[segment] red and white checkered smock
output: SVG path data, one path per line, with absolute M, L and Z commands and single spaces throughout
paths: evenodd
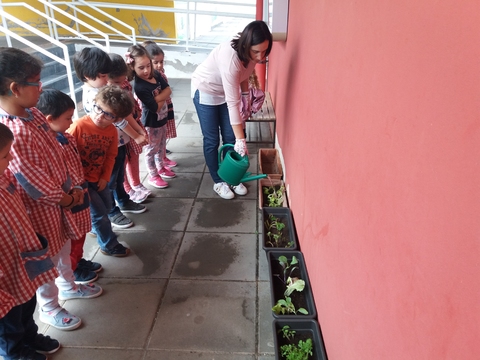
M 20 305 L 30 300 L 34 295 L 38 287 L 45 283 L 55 279 L 58 274 L 54 268 L 39 275 L 31 281 L 28 276 L 24 264 L 20 255 L 21 252 L 29 252 L 41 250 L 42 246 L 35 233 L 19 194 L 12 181 L 15 181 L 12 173 L 7 169 L 4 175 L 0 175 L 0 288 L 0 318 L 4 317 L 13 307 Z
M 88 196 L 87 181 L 85 180 L 83 168 L 76 140 L 70 133 L 63 133 L 61 134 L 57 134 L 57 140 L 60 144 L 64 153 L 68 170 L 72 180 L 72 186 L 81 186 L 84 191 L 84 196 Z M 77 212 L 72 209 L 73 216 L 78 230 L 84 235 L 88 233 L 91 229 L 91 220 L 90 207 L 82 205 L 83 209 Z
M 15 184 L 26 209 L 35 231 L 48 239 L 49 243 L 51 256 L 56 255 L 64 245 L 67 239 L 76 240 L 82 235 L 77 228 L 71 211 L 63 208 L 58 205 L 65 192 L 68 192 L 71 186 L 71 181 L 60 145 L 50 133 L 50 129 L 43 114 L 35 108 L 26 109 L 29 114 L 29 118 L 23 118 L 16 116 L 0 114 L 0 122 L 8 126 L 13 133 L 15 139 L 11 149 L 13 160 L 9 163 L 9 168 L 15 176 L 16 180 Z

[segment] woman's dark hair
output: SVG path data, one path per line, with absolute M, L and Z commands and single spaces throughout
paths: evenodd
M 107 105 L 118 118 L 124 118 L 133 113 L 134 105 L 133 101 L 134 101 L 128 92 L 115 85 L 107 85 L 100 90 L 95 97 L 95 101 L 100 101 L 104 104 Z
M 135 63 L 135 59 L 138 57 L 142 57 L 147 56 L 150 60 L 151 68 L 151 72 L 149 78 L 152 78 L 154 73 L 153 63 L 152 62 L 151 57 L 149 53 L 145 48 L 145 47 L 139 44 L 136 44 L 129 47 L 127 52 L 125 56 L 126 56 L 126 62 L 131 70 L 134 76 L 136 76 L 136 74 L 134 70 Z
M 8 143 L 14 140 L 14 136 L 11 130 L 5 125 L 1 123 L 0 124 L 0 150 L 3 150 L 4 148 L 7 144 Z
M 97 78 L 99 74 L 106 74 L 110 73 L 112 66 L 112 62 L 110 58 L 107 53 L 102 50 L 95 47 L 86 47 L 80 51 L 75 53 L 73 59 L 74 66 L 76 73 L 77 77 L 83 82 L 87 81 L 86 77 L 93 80 Z
M 28 79 L 38 75 L 41 71 L 43 66 L 42 61 L 19 49 L 4 47 L 0 47 L 0 96 L 7 95 L 10 90 L 10 85 L 12 82 L 16 82 L 20 84 Z
M 36 106 L 45 116 L 51 115 L 55 119 L 59 117 L 68 110 L 75 109 L 75 104 L 73 100 L 66 94 L 59 90 L 53 89 L 44 89 L 41 93 L 38 102 Z
M 159 55 L 164 55 L 164 51 L 153 41 L 149 40 L 147 40 L 142 43 L 142 44 L 150 55 L 150 57 L 153 57 Z
M 231 41 L 231 45 L 233 49 L 235 49 L 240 59 L 246 67 L 251 60 L 250 55 L 250 51 L 251 47 L 262 43 L 267 40 L 269 43 L 266 53 L 266 56 L 268 56 L 271 50 L 273 41 L 271 33 L 267 25 L 264 21 L 257 20 L 252 22 L 248 24 L 242 32 L 238 34 L 239 36 Z
M 112 62 L 112 65 L 111 70 L 108 75 L 109 78 L 112 79 L 122 76 L 127 76 L 128 72 L 128 68 L 126 63 L 122 56 L 119 55 L 114 53 L 110 53 L 109 56 Z

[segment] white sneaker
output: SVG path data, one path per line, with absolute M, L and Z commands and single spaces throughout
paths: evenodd
M 222 182 L 214 184 L 213 189 L 219 196 L 225 199 L 232 199 L 234 198 L 234 194 L 231 190 L 228 184 L 224 182 Z
M 242 196 L 246 195 L 248 192 L 247 188 L 241 183 L 240 184 L 236 186 L 232 186 L 232 188 L 235 193 L 236 194 Z

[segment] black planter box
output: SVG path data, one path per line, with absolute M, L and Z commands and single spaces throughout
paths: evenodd
M 276 250 L 298 250 L 298 242 L 296 238 L 295 230 L 292 216 L 290 208 L 283 208 L 263 207 L 262 210 L 262 222 L 263 230 L 262 237 L 263 241 L 262 246 L 265 251 Z M 281 222 L 285 224 L 285 228 L 282 231 L 283 241 L 286 246 L 276 247 L 272 246 L 268 244 L 269 239 L 267 235 L 268 231 L 266 227 L 266 221 L 269 221 L 269 216 L 272 215 L 279 219 Z M 292 244 L 289 246 L 286 244 Z
M 272 309 L 272 314 L 275 318 L 284 320 L 299 319 L 315 319 L 317 315 L 315 304 L 307 272 L 303 255 L 300 251 L 291 251 L 273 250 L 267 252 L 267 256 L 270 280 L 271 297 L 272 307 L 276 305 L 278 300 L 285 298 L 284 293 L 286 289 L 286 286 L 283 281 L 283 269 L 278 260 L 281 256 L 285 256 L 290 264 L 293 256 L 297 258 L 298 262 L 297 267 L 292 273 L 292 277 L 297 277 L 305 281 L 305 286 L 302 292 L 293 291 L 290 297 L 296 309 L 303 307 L 308 311 L 308 314 L 300 314 L 302 313 L 284 315 L 282 314 L 276 314 Z
M 313 356 L 309 356 L 308 360 L 327 360 L 326 352 L 320 330 L 318 322 L 314 320 L 283 320 L 275 319 L 273 322 L 273 327 L 275 347 L 275 356 L 276 360 L 284 360 L 285 358 L 281 356 L 280 346 L 288 344 L 297 344 L 300 339 L 304 341 L 308 338 L 311 338 L 313 343 L 313 351 L 312 349 Z M 296 332 L 292 342 L 284 338 L 281 329 L 286 325 Z

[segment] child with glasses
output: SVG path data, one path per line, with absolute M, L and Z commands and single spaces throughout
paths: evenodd
M 36 107 L 40 94 L 40 74 L 42 66 L 41 61 L 19 49 L 11 48 L 0 48 L 0 122 L 10 128 L 15 138 L 10 152 L 13 158 L 8 167 L 15 177 L 15 185 L 25 206 L 35 232 L 48 239 L 50 255 L 55 266 L 60 269 L 71 270 L 70 255 L 70 242 L 81 236 L 70 209 L 82 203 L 83 199 L 80 193 L 71 190 L 71 180 L 61 147 L 51 134 L 50 129 L 43 114 Z M 72 330 L 81 326 L 81 320 L 64 309 L 59 303 L 59 289 L 67 291 L 75 287 L 73 276 L 66 276 L 64 271 L 59 271 L 61 276 L 42 285 L 37 291 L 37 298 L 41 321 L 62 330 Z
M 90 198 L 90 208 L 92 220 L 92 229 L 96 236 L 102 254 L 117 257 L 123 257 L 128 255 L 130 250 L 118 242 L 117 237 L 113 230 L 108 216 L 113 206 L 111 192 L 107 185 L 111 177 L 118 151 L 118 133 L 113 123 L 120 121 L 132 113 L 133 109 L 133 101 L 127 92 L 116 86 L 109 85 L 100 89 L 92 103 L 92 112 L 74 122 L 67 131 L 76 139 L 78 148 L 82 162 L 85 178 L 88 183 L 88 191 Z
M 132 220 L 125 216 L 123 213 L 134 213 L 138 214 L 146 211 L 146 207 L 133 201 L 126 192 L 123 185 L 124 181 L 126 151 L 126 145 L 133 139 L 138 145 L 144 145 L 148 142 L 145 136 L 144 130 L 137 124 L 133 118 L 127 118 L 114 122 L 118 133 L 118 152 L 108 185 L 112 193 L 112 208 L 109 213 L 109 218 L 113 226 L 117 228 L 128 228 L 134 225 Z M 84 82 L 83 89 L 83 100 L 84 108 L 87 114 L 95 110 L 93 106 L 95 96 L 102 87 L 108 84 L 108 74 L 113 70 L 113 64 L 108 54 L 102 50 L 93 47 L 89 48 L 87 47 L 78 52 L 74 56 L 74 65 L 78 78 Z

